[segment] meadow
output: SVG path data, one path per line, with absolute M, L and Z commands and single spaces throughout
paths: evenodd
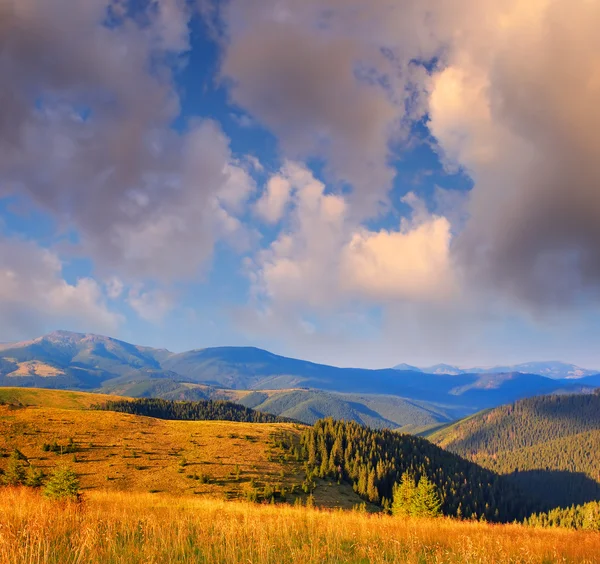
M 493 525 L 477 522 L 461 522 L 443 518 L 433 519 L 397 518 L 381 514 L 250 503 L 206 498 L 180 497 L 159 494 L 93 491 L 86 494 L 83 504 L 59 503 L 44 499 L 37 491 L 24 488 L 2 488 L 0 494 L 0 561 L 4 564 L 45 563 L 49 564 L 228 563 L 278 564 L 289 563 L 436 563 L 596 563 L 600 554 L 600 533 L 552 529 L 538 529 L 515 525 Z
M 46 395 L 41 398 L 18 395 L 22 402 L 28 400 L 45 406 L 0 405 L 0 455 L 6 457 L 17 448 L 30 463 L 48 475 L 56 465 L 68 464 L 77 475 L 84 493 L 99 490 L 144 493 L 164 493 L 183 496 L 206 495 L 228 499 L 245 499 L 255 491 L 260 496 L 265 490 L 284 491 L 289 503 L 298 499 L 306 504 L 307 494 L 301 490 L 305 475 L 302 463 L 276 445 L 277 439 L 283 435 L 298 436 L 303 426 L 293 424 L 245 423 L 226 421 L 171 421 L 114 412 L 87 410 L 91 394 L 74 394 L 68 397 L 62 392 Z M 315 505 L 350 509 L 364 501 L 347 485 L 324 480 L 317 480 L 317 487 L 312 493 Z M 6 466 L 6 458 L 0 461 L 0 469 Z M 57 406 L 70 405 L 67 409 Z

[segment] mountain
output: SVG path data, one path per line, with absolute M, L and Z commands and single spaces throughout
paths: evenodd
M 501 474 L 506 474 L 522 488 L 538 496 L 551 507 L 600 500 L 600 459 L 597 455 L 600 450 L 600 390 L 593 394 L 538 396 L 482 412 L 431 433 L 428 438 L 442 447 Z
M 483 367 L 461 368 L 457 366 L 445 364 L 439 364 L 427 367 L 420 368 L 405 364 L 400 364 L 393 367 L 397 370 L 411 370 L 434 374 L 447 374 L 454 375 L 476 373 L 480 374 L 507 373 L 518 372 L 543 376 L 554 379 L 575 379 L 582 378 L 598 374 L 600 371 L 585 369 L 573 364 L 566 363 L 558 361 L 542 361 L 538 362 L 529 362 L 512 365 L 500 365 L 489 367 Z
M 138 346 L 104 336 L 57 331 L 34 340 L 0 346 L 0 385 L 84 390 L 173 399 L 228 399 L 239 401 L 250 391 L 267 393 L 268 398 L 256 408 L 311 422 L 323 416 L 334 415 L 377 427 L 425 427 L 435 425 L 524 397 L 546 393 L 586 391 L 600 384 L 600 375 L 574 380 L 557 380 L 538 375 L 518 372 L 497 373 L 427 373 L 414 370 L 341 368 L 281 356 L 253 347 L 217 347 L 174 353 L 167 350 Z

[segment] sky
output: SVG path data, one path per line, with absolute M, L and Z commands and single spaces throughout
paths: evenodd
M 600 307 L 600 47 L 599 0 L 157 0 L 0 0 L 0 341 L 26 340 L 56 329 L 98 333 L 175 351 L 223 345 L 254 345 L 285 355 L 345 366 L 384 367 L 401 363 L 479 365 L 558 359 L 599 368 Z

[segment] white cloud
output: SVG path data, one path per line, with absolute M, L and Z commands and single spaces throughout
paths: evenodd
M 183 0 L 157 0 L 134 7 L 110 0 L 91 0 L 84 2 L 29 0 L 5 0 L 1 35 L 0 98 L 6 119 L 0 120 L 0 197 L 10 190 L 23 194 L 63 225 L 79 234 L 79 252 L 91 257 L 103 279 L 117 273 L 128 284 L 147 278 L 166 283 L 196 276 L 210 257 L 214 243 L 223 233 L 231 239 L 237 214 L 243 213 L 244 202 L 255 187 L 245 164 L 238 162 L 231 153 L 228 140 L 217 123 L 207 120 L 191 122 L 181 134 L 171 127 L 180 110 L 172 71 L 189 47 L 190 6 Z M 115 25 L 102 25 L 109 12 Z
M 380 303 L 399 299 L 432 301 L 449 299 L 456 294 L 456 283 L 450 260 L 449 248 L 451 239 L 450 224 L 446 218 L 432 216 L 420 223 L 408 225 L 399 231 L 382 230 L 374 233 L 364 229 L 354 233 L 348 245 L 342 250 L 340 281 L 343 289 L 352 294 Z
M 284 214 L 286 204 L 289 202 L 291 195 L 291 186 L 289 181 L 284 177 L 276 175 L 269 179 L 265 191 L 259 200 L 255 203 L 255 211 L 258 216 L 268 223 L 275 224 L 281 220 Z
M 370 231 L 355 224 L 349 215 L 347 203 L 342 196 L 326 193 L 324 184 L 314 178 L 308 170 L 294 163 L 287 163 L 276 179 L 285 182 L 293 189 L 291 199 L 293 207 L 283 230 L 269 248 L 259 254 L 250 269 L 257 294 L 276 306 L 285 307 L 302 305 L 314 308 L 335 308 L 353 299 L 379 303 L 409 300 L 447 300 L 457 291 L 450 259 L 450 224 L 446 218 L 429 214 L 421 201 L 411 194 L 404 199 L 414 208 L 413 216 L 402 221 L 397 231 L 386 230 Z
M 70 284 L 62 278 L 62 264 L 58 256 L 51 251 L 37 246 L 33 243 L 16 240 L 0 239 L 0 339 L 14 339 L 15 335 L 29 336 L 54 328 L 65 328 L 106 332 L 115 332 L 123 320 L 121 316 L 108 309 L 100 286 L 92 278 L 81 278 Z
M 127 302 L 134 311 L 144 320 L 154 323 L 159 323 L 173 308 L 175 304 L 173 296 L 167 292 L 159 289 L 147 290 L 143 290 L 140 286 L 136 286 L 128 291 Z

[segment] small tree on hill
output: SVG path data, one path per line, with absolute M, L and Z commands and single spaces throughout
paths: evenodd
M 9 486 L 14 486 L 23 485 L 26 479 L 24 457 L 19 451 L 15 449 L 9 458 L 8 464 L 3 476 L 2 479 L 3 484 Z
M 44 489 L 44 495 L 49 498 L 60 500 L 77 500 L 79 496 L 79 482 L 75 473 L 68 466 L 58 466 L 51 475 Z
M 413 474 L 407 471 L 402 474 L 400 482 L 394 485 L 393 490 L 393 500 L 391 510 L 393 515 L 398 516 L 407 516 L 413 514 L 413 507 L 416 490 L 415 478 Z
M 430 481 L 426 476 L 422 476 L 420 479 L 416 489 L 416 493 L 414 501 L 413 514 L 418 516 L 431 517 L 437 516 L 441 514 L 442 501 L 437 491 L 435 484 Z
M 43 471 L 30 464 L 27 469 L 25 477 L 25 485 L 36 488 L 42 486 L 43 475 Z

